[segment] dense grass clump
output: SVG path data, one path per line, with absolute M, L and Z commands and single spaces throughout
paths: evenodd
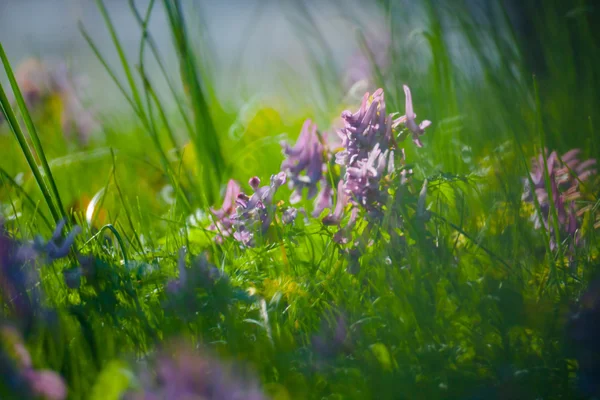
M 584 1 L 575 9 L 555 0 L 532 12 L 525 3 L 521 10 L 535 29 L 535 43 L 511 20 L 503 2 L 462 3 L 381 1 L 377 6 L 387 19 L 383 37 L 369 37 L 366 21 L 344 14 L 357 29 L 357 52 L 348 64 L 331 58 L 308 4 L 299 1 L 291 10 L 300 32 L 307 32 L 307 54 L 319 92 L 312 107 L 286 109 L 265 104 L 250 117 L 223 105 L 211 81 L 218 72 L 211 63 L 208 38 L 192 34 L 191 12 L 179 0 L 150 1 L 146 11 L 129 1 L 142 33 L 137 61 L 132 65 L 102 0 L 96 1 L 119 59 L 119 67 L 110 66 L 83 24 L 81 32 L 129 105 L 129 118 L 116 120 L 92 114 L 78 98 L 76 79 L 64 67 L 33 60 L 14 71 L 1 45 L 0 56 L 11 88 L 0 86 L 0 345 L 0 397 L 62 399 L 539 399 L 600 397 L 599 298 L 600 179 L 597 174 L 596 113 L 599 109 L 597 34 L 590 22 L 593 4 Z M 181 70 L 167 70 L 147 25 L 155 8 L 164 7 Z M 160 95 L 145 66 L 156 61 L 169 90 Z

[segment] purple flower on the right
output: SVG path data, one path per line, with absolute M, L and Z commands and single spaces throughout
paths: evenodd
M 578 157 L 580 149 L 572 149 L 561 157 L 554 151 L 547 156 L 546 162 L 549 185 L 547 187 L 544 169 L 544 159 L 542 154 L 533 159 L 530 175 L 533 189 L 529 179 L 525 179 L 525 187 L 522 200 L 535 205 L 534 195 L 541 209 L 535 211 L 532 218 L 536 229 L 543 228 L 551 232 L 551 250 L 556 249 L 557 245 L 555 238 L 554 225 L 552 206 L 556 209 L 557 221 L 560 237 L 572 237 L 575 245 L 579 245 L 579 232 L 580 224 L 579 217 L 586 209 L 576 202 L 582 197 L 581 186 L 598 172 L 595 168 L 596 160 L 592 159 L 581 161 Z

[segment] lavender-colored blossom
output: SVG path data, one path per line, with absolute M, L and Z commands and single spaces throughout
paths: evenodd
M 387 149 L 391 143 L 392 135 L 392 125 L 391 116 L 386 115 L 386 112 L 383 89 L 379 89 L 370 96 L 368 92 L 364 96 L 360 109 L 355 113 L 348 111 L 342 112 L 342 118 L 345 122 L 345 126 L 337 132 L 342 140 L 343 150 L 336 154 L 336 163 L 345 167 L 353 166 L 358 160 L 362 160 L 368 158 L 369 153 L 378 143 L 380 148 Z
M 170 280 L 167 284 L 167 292 L 172 293 L 179 293 L 183 291 L 190 291 L 198 287 L 202 287 L 207 288 L 214 284 L 218 279 L 228 279 L 218 268 L 210 263 L 204 254 L 200 254 L 192 259 L 191 268 L 187 269 L 185 259 L 186 255 L 186 251 L 184 247 L 179 251 L 178 262 L 178 269 L 179 275 L 177 279 Z
M 544 162 L 543 154 L 533 160 L 530 176 L 534 186 L 532 191 L 529 180 L 525 180 L 525 189 L 523 195 L 523 200 L 530 203 L 534 203 L 534 196 L 536 197 L 540 207 L 533 215 L 534 226 L 538 229 L 542 227 L 554 233 L 553 215 L 551 211 L 550 194 L 552 198 L 552 202 L 557 214 L 558 219 L 557 223 L 561 232 L 575 239 L 575 244 L 578 244 L 578 230 L 579 226 L 578 213 L 580 208 L 575 201 L 581 197 L 580 182 L 584 182 L 597 173 L 595 168 L 596 160 L 592 159 L 581 162 L 577 157 L 580 152 L 577 148 L 566 153 L 560 159 L 555 151 L 551 153 L 546 158 L 547 171 L 550 187 L 546 186 Z M 556 243 L 552 234 L 551 248 L 556 248 Z
M 317 185 L 322 178 L 325 167 L 324 147 L 317 132 L 317 125 L 306 119 L 294 148 L 282 141 L 283 152 L 286 157 L 281 166 L 281 170 L 287 174 L 288 179 L 288 186 L 294 191 L 289 201 L 293 204 L 298 203 L 302 198 L 302 193 L 305 188 L 309 189 L 307 195 L 309 199 L 313 198 L 317 193 Z
M 343 217 L 343 213 L 349 199 L 345 191 L 344 186 L 344 181 L 339 181 L 337 191 L 336 205 L 334 211 L 323 219 L 323 223 L 326 225 L 339 225 Z
M 381 179 L 387 173 L 393 173 L 387 169 L 393 166 L 393 161 L 394 153 L 388 150 L 381 152 L 378 143 L 369 154 L 367 159 L 357 160 L 354 166 L 349 166 L 346 171 L 345 180 L 345 191 L 355 203 L 361 206 L 370 214 L 374 216 L 381 212 L 381 207 L 385 202 L 388 195 L 386 190 L 382 190 L 381 185 Z
M 36 59 L 29 59 L 20 65 L 15 72 L 15 77 L 23 95 L 26 105 L 31 112 L 43 106 L 45 101 L 53 96 L 57 96 L 62 101 L 61 123 L 63 132 L 67 137 L 75 133 L 81 144 L 86 144 L 92 132 L 99 127 L 91 111 L 85 108 L 79 97 L 80 89 L 78 83 L 81 79 L 71 77 L 68 68 L 64 62 L 53 63 Z
M 424 121 L 421 125 L 416 125 L 410 90 L 405 85 L 406 101 L 406 115 L 395 119 L 395 114 L 387 114 L 386 109 L 383 90 L 378 88 L 372 95 L 366 93 L 363 98 L 361 106 L 357 112 L 344 111 L 341 116 L 344 121 L 344 127 L 339 130 L 338 134 L 342 140 L 342 150 L 336 154 L 336 163 L 346 169 L 337 192 L 344 192 L 343 196 L 338 195 L 338 203 L 335 211 L 324 220 L 324 224 L 339 224 L 343 216 L 343 210 L 340 206 L 349 203 L 366 211 L 368 218 L 380 219 L 383 215 L 383 208 L 389 197 L 388 185 L 390 180 L 385 177 L 391 177 L 396 171 L 395 153 L 396 145 L 392 135 L 393 130 L 405 123 L 407 129 L 399 137 L 412 131 L 416 144 L 421 145 L 417 138 L 424 133 L 424 129 L 429 125 L 429 121 Z M 404 168 L 400 174 L 401 184 L 406 183 L 408 171 Z M 347 241 L 347 232 L 338 232 L 338 241 Z M 404 158 L 404 150 L 399 150 Z
M 224 237 L 229 237 L 232 233 L 233 223 L 231 219 L 235 214 L 236 208 L 236 200 L 241 192 L 240 185 L 235 180 L 231 179 L 227 185 L 224 199 L 221 208 L 217 210 L 213 208 L 210 208 L 211 213 L 214 215 L 215 219 L 208 229 L 213 231 L 217 231 L 218 233 L 215 239 L 218 243 L 222 242 Z
M 285 224 L 289 224 L 293 222 L 296 218 L 298 213 L 298 210 L 294 207 L 289 207 L 283 212 L 282 217 L 282 222 Z
M 17 369 L 16 374 L 26 388 L 28 392 L 36 398 L 41 398 L 49 400 L 63 400 L 67 398 L 67 388 L 62 377 L 53 371 L 44 369 L 38 370 L 33 367 L 31 357 L 24 343 L 20 334 L 15 328 L 9 326 L 5 326 L 0 329 L 0 337 L 3 343 L 8 343 L 9 347 L 8 352 L 14 359 Z M 19 393 L 23 396 L 25 394 Z
M 405 93 L 405 115 L 395 120 L 393 124 L 393 128 L 397 128 L 400 124 L 404 124 L 410 133 L 412 133 L 413 141 L 418 147 L 423 147 L 420 137 L 425 133 L 425 129 L 431 125 L 431 121 L 427 120 L 422 121 L 419 125 L 416 121 L 417 116 L 414 112 L 412 100 L 412 95 L 410 89 L 407 85 L 402 85 Z M 399 137 L 400 141 L 404 140 L 405 134 L 401 133 Z
M 39 288 L 34 283 L 37 279 L 37 270 L 38 264 L 44 264 L 67 256 L 76 236 L 81 229 L 76 225 L 73 229 L 61 243 L 61 233 L 65 225 L 64 221 L 59 222 L 50 240 L 46 244 L 40 235 L 36 237 L 33 244 L 20 241 L 9 236 L 0 220 L 0 292 L 4 298 L 5 303 L 16 315 L 26 318 L 30 318 L 34 310 L 39 306 L 40 298 Z
M 38 370 L 28 369 L 24 372 L 24 376 L 31 386 L 31 390 L 35 396 L 48 400 L 62 400 L 67 398 L 67 388 L 61 376 L 50 370 Z
M 42 236 L 36 236 L 34 240 L 34 247 L 40 252 L 45 254 L 50 262 L 65 257 L 69 254 L 70 249 L 74 242 L 76 236 L 81 232 L 81 228 L 78 226 L 74 226 L 74 227 L 64 240 L 62 240 L 62 233 L 66 224 L 66 220 L 60 220 L 51 238 L 48 242 L 44 243 Z
M 249 197 L 243 193 L 238 194 L 236 201 L 236 214 L 231 217 L 232 225 L 235 231 L 233 234 L 234 239 L 246 246 L 253 246 L 255 233 L 265 234 L 269 227 L 272 221 L 276 207 L 273 203 L 273 198 L 278 188 L 286 182 L 286 176 L 285 172 L 281 172 L 271 176 L 270 185 L 264 186 L 259 188 Z
M 322 179 L 321 188 L 314 202 L 312 215 L 315 219 L 320 216 L 324 210 L 332 207 L 333 190 L 329 184 L 329 183 Z
M 141 372 L 142 391 L 138 392 L 133 392 L 126 395 L 126 399 L 133 400 L 180 400 L 189 399 L 220 400 L 266 400 L 266 396 L 262 392 L 256 380 L 246 378 L 238 373 L 234 373 L 232 367 L 217 359 L 201 353 L 192 348 L 180 344 L 176 344 L 160 352 L 152 364 L 154 368 L 154 374 L 147 370 Z

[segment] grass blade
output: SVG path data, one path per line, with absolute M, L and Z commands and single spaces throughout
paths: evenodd
M 25 101 L 2 45 L 0 43 L 0 57 L 15 96 L 21 115 L 25 122 L 27 129 L 32 140 L 35 151 L 41 162 L 45 174 L 48 180 L 59 212 L 62 218 L 66 220 L 67 216 L 57 187 L 42 146 L 34 124 L 30 114 L 25 103 Z
M 44 180 L 31 150 L 28 145 L 27 140 L 19 124 L 16 116 L 10 104 L 10 102 L 2 85 L 0 83 L 0 99 L 1 109 L 10 128 L 18 142 L 30 168 L 49 208 L 53 218 L 57 224 L 60 220 L 60 215 L 56 208 L 53 198 Z

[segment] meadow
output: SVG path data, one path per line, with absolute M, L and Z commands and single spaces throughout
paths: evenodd
M 0 399 L 37 399 L 590 399 L 600 397 L 600 253 L 600 181 L 595 160 L 600 156 L 596 130 L 600 100 L 600 32 L 591 21 L 600 11 L 592 0 L 524 2 L 519 10 L 528 17 L 526 27 L 516 27 L 502 1 L 476 3 L 424 0 L 412 16 L 404 0 L 379 0 L 386 24 L 379 37 L 359 20 L 352 20 L 360 50 L 349 65 L 333 58 L 306 2 L 293 2 L 294 22 L 307 44 L 306 59 L 315 81 L 301 82 L 290 67 L 276 101 L 233 108 L 223 103 L 211 78 L 220 71 L 211 60 L 210 45 L 184 1 L 150 0 L 146 10 L 129 1 L 141 34 L 138 54 L 127 54 L 103 0 L 95 1 L 120 63 L 111 63 L 82 23 L 81 32 L 127 106 L 119 115 L 94 115 L 77 97 L 76 79 L 66 67 L 35 60 L 17 66 L 0 44 L 0 57 L 6 78 L 0 92 Z M 166 13 L 179 70 L 169 70 L 147 25 L 158 7 Z M 145 70 L 148 63 L 158 66 L 163 93 Z M 310 97 L 294 98 L 309 86 Z

